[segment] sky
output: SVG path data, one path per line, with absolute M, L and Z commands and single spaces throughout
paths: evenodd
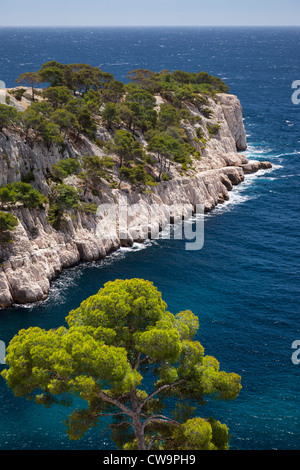
M 300 0 L 52 0 L 45 2 L 38 0 L 0 0 L 0 26 L 296 26 L 300 25 Z

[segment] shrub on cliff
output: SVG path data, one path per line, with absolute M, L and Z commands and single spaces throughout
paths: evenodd
M 220 127 L 220 125 L 216 124 L 208 124 L 207 127 L 208 131 L 210 135 L 217 135 L 219 131 Z
M 74 128 L 78 128 L 79 124 L 77 119 L 76 116 L 65 109 L 57 109 L 57 110 L 53 112 L 50 116 L 50 120 L 59 127 L 60 133 L 61 131 L 64 135 L 65 138 L 68 132 L 68 131 L 74 129 Z
M 63 86 L 57 86 L 55 87 L 50 87 L 46 89 L 43 93 L 43 97 L 47 99 L 51 104 L 55 110 L 60 106 L 67 104 L 71 99 L 72 97 L 70 90 L 67 87 Z
M 115 103 L 109 102 L 108 102 L 102 112 L 102 116 L 103 122 L 107 125 L 108 129 L 111 129 L 113 124 L 118 124 L 120 121 L 119 113 L 118 108 Z
M 60 126 L 55 123 L 45 119 L 45 120 L 41 121 L 39 128 L 39 133 L 43 140 L 48 150 L 50 150 L 52 144 L 58 145 L 61 149 L 64 145 L 64 139 L 60 131 Z
M 26 207 L 31 209 L 36 208 L 40 208 L 47 202 L 47 198 L 41 194 L 38 190 L 34 189 L 29 183 L 21 182 L 14 182 L 13 184 L 8 184 L 0 189 L 0 204 L 11 204 L 22 203 Z
M 125 86 L 126 90 L 126 98 L 124 102 L 124 105 L 131 110 L 133 117 L 133 129 L 139 129 L 143 132 L 156 127 L 157 121 L 157 112 L 155 108 L 156 104 L 156 100 L 152 93 L 148 90 L 143 89 L 134 83 L 135 84 L 128 84 Z
M 63 216 L 63 212 L 59 206 L 55 203 L 54 204 L 50 203 L 47 215 L 47 220 L 50 225 L 56 230 L 58 230 L 61 228 L 61 224 Z
M 50 225 L 52 225 L 56 230 L 60 229 L 62 224 L 64 213 L 80 207 L 79 195 L 77 190 L 72 186 L 63 183 L 56 185 L 50 198 L 50 203 L 47 216 L 47 219 Z
M 142 185 L 153 185 L 154 181 L 153 177 L 146 172 L 143 165 L 139 164 L 140 165 L 133 166 L 132 168 L 126 167 L 124 166 L 120 168 L 120 176 L 122 180 L 122 176 L 123 177 L 129 181 L 136 187 L 138 187 Z
M 64 139 L 61 133 L 60 127 L 61 126 L 50 120 L 50 116 L 53 110 L 52 106 L 47 102 L 42 102 L 40 103 L 34 103 L 22 113 L 21 118 L 22 125 L 25 130 L 25 136 L 26 142 L 30 134 L 31 129 L 33 133 L 30 138 L 31 144 L 36 140 L 39 135 L 42 138 L 49 151 L 53 143 L 61 147 L 64 145 Z
M 180 89 L 184 90 L 187 86 L 186 90 L 190 89 L 189 93 L 205 93 L 211 95 L 221 92 L 227 93 L 229 90 L 228 86 L 218 77 L 215 77 L 205 72 L 194 73 L 190 73 L 185 71 L 178 70 L 171 73 L 170 72 L 155 74 L 154 79 L 158 82 L 162 89 L 168 89 L 173 91 L 177 93 Z
M 7 212 L 4 212 L 0 211 L 0 242 L 6 243 L 12 241 L 12 237 L 11 233 L 15 228 L 18 224 L 18 222 L 17 218 L 13 215 Z
M 63 183 L 56 186 L 56 187 L 54 191 L 54 196 L 55 202 L 58 206 L 60 208 L 63 210 L 69 210 L 67 209 L 77 208 L 79 204 L 79 200 L 78 191 L 72 186 Z
M 170 166 L 170 162 L 173 161 L 180 163 L 185 164 L 189 163 L 190 159 L 190 146 L 184 142 L 180 138 L 176 138 L 166 132 L 154 132 L 149 134 L 149 139 L 147 149 L 150 153 L 151 152 L 156 155 L 158 160 L 159 166 L 159 179 L 160 179 L 162 171 L 168 169 L 166 168 Z
M 91 113 L 93 115 L 98 114 L 103 101 L 101 93 L 98 91 L 93 90 L 89 90 L 83 97 L 84 103 Z
M 143 158 L 143 148 L 141 144 L 133 138 L 132 134 L 124 130 L 117 130 L 114 136 L 114 143 L 110 142 L 106 145 L 106 150 L 110 153 L 117 155 L 119 158 L 120 164 L 119 162 L 120 167 L 127 164 L 132 161 Z
M 21 101 L 23 97 L 25 92 L 26 92 L 26 89 L 24 88 L 16 88 L 18 89 L 10 90 L 9 93 L 15 97 L 17 101 Z
M 54 177 L 60 180 L 65 178 L 70 175 L 78 172 L 80 168 L 80 164 L 79 163 L 76 159 L 70 158 L 68 159 L 64 159 L 60 160 L 57 164 L 52 165 L 52 172 Z
M 9 126 L 9 125 L 13 125 L 13 126 L 17 124 L 19 120 L 19 114 L 16 109 L 10 106 L 2 104 L 0 104 L 0 132 L 2 132 L 3 128 Z
M 158 126 L 164 131 L 169 127 L 179 127 L 180 121 L 180 117 L 178 112 L 175 107 L 167 103 L 165 103 L 160 106 L 160 110 L 158 116 Z
M 87 156 L 83 158 L 83 170 L 78 175 L 85 183 L 85 193 L 90 186 L 94 190 L 103 179 L 109 180 L 108 170 L 112 170 L 115 164 L 114 160 L 108 156 L 102 157 L 96 156 Z

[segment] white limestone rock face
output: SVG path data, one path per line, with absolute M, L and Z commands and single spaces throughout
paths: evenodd
M 233 95 L 219 94 L 217 102 L 210 100 L 208 106 L 213 113 L 211 119 L 205 118 L 197 108 L 190 110 L 201 118 L 201 123 L 194 126 L 185 124 L 187 135 L 197 143 L 196 128 L 201 127 L 207 145 L 202 151 L 202 158 L 194 163 L 194 170 L 183 176 L 178 173 L 175 165 L 171 168 L 173 178 L 154 187 L 147 194 L 138 192 L 129 188 L 111 189 L 107 184 L 98 200 L 100 205 L 97 214 L 86 214 L 81 212 L 66 216 L 62 230 L 58 231 L 48 224 L 45 210 L 29 210 L 18 206 L 13 212 L 20 222 L 14 233 L 14 243 L 0 245 L 0 308 L 5 308 L 15 303 L 30 303 L 45 299 L 48 295 L 52 280 L 65 268 L 72 266 L 81 261 L 89 261 L 101 259 L 121 246 L 132 245 L 134 241 L 145 241 L 148 237 L 157 235 L 170 221 L 181 217 L 183 205 L 191 214 L 197 204 L 203 204 L 205 211 L 209 211 L 229 198 L 230 191 L 234 185 L 241 183 L 244 179 L 244 174 L 258 169 L 260 164 L 250 164 L 240 150 L 246 149 L 246 138 L 240 101 Z M 57 163 L 62 156 L 57 149 L 47 150 L 41 142 L 37 141 L 30 147 L 18 133 L 9 132 L 4 135 L 0 133 L 0 186 L 17 181 L 32 172 L 35 178 L 32 185 L 46 195 L 51 192 L 46 179 L 53 164 Z M 64 155 L 65 158 L 88 154 L 102 155 L 102 150 L 84 138 L 76 148 L 69 143 Z M 116 215 L 126 204 L 128 211 L 128 226 L 124 228 L 116 223 Z M 215 136 L 210 136 L 207 126 L 210 122 L 219 125 L 219 131 Z M 110 137 L 106 131 L 98 128 L 98 137 L 106 142 Z M 74 183 L 71 177 L 67 184 Z
M 242 151 L 246 150 L 247 146 L 246 134 L 245 131 L 242 113 L 242 108 L 240 102 L 236 96 L 227 94 L 219 94 L 221 105 L 224 115 L 225 119 L 227 123 L 232 136 L 235 142 L 237 151 Z

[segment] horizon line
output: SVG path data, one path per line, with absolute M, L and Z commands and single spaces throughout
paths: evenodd
M 257 25 L 253 24 L 249 25 L 248 24 L 234 25 L 225 25 L 227 24 L 219 25 L 215 24 L 207 25 L 182 25 L 178 24 L 170 25 L 77 25 L 72 25 L 0 25 L 0 28 L 202 28 L 200 27 L 206 28 L 208 27 L 213 28 L 220 27 L 237 28 L 235 27 L 264 28 L 273 27 L 280 28 L 293 27 L 300 28 L 300 25 L 293 24 L 287 25 L 280 25 L 276 24 L 268 25 Z

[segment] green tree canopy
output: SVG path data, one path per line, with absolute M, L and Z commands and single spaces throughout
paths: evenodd
M 111 102 L 108 102 L 102 112 L 102 117 L 103 121 L 107 124 L 108 129 L 111 129 L 113 123 L 118 123 L 120 119 L 119 116 L 119 112 L 118 108 L 115 103 Z
M 104 80 L 103 73 L 99 68 L 86 64 L 78 63 L 80 64 L 70 64 L 68 67 L 71 72 L 72 82 L 74 89 L 82 95 L 86 93 L 90 90 L 97 90 L 101 89 L 102 81 Z M 106 80 L 113 79 L 112 75 L 107 74 Z
M 134 127 L 141 129 L 144 132 L 150 129 L 155 127 L 157 120 L 157 113 L 154 108 L 156 105 L 156 100 L 152 93 L 148 90 L 141 89 L 141 87 L 134 83 L 134 84 L 126 84 L 127 93 L 126 98 L 124 103 L 133 113 L 134 120 L 133 118 Z
M 79 162 L 77 160 L 72 158 L 67 158 L 69 159 L 62 159 L 56 164 L 52 165 L 52 172 L 54 177 L 59 179 L 60 180 L 65 178 L 69 175 L 78 173 L 80 166 Z
M 155 75 L 151 70 L 147 69 L 137 69 L 130 71 L 127 75 L 128 78 L 140 87 L 145 90 L 147 90 L 154 93 L 155 92 L 159 90 L 159 88 L 156 83 L 153 79 Z
M 83 179 L 86 184 L 85 189 L 85 193 L 89 186 L 95 189 L 101 181 L 102 178 L 107 178 L 107 172 L 109 169 L 113 169 L 115 163 L 113 159 L 108 156 L 100 157 L 96 155 L 92 156 L 85 156 L 83 159 L 83 165 L 84 171 L 80 173 L 79 177 Z
M 42 101 L 36 102 L 31 104 L 24 112 L 24 114 L 31 111 L 34 111 L 41 116 L 45 118 L 49 118 L 51 113 L 53 112 L 53 107 L 51 103 L 48 101 L 44 100 Z
M 10 106 L 4 105 L 5 104 L 0 104 L 0 132 L 2 132 L 3 128 L 8 126 L 10 125 L 14 125 L 18 122 L 19 118 L 19 115 L 16 109 Z
M 78 128 L 79 124 L 75 115 L 69 112 L 68 110 L 64 109 L 57 109 L 56 111 L 51 114 L 50 118 L 53 123 L 59 126 L 60 131 L 65 133 L 65 136 L 69 130 L 73 128 Z
M 16 81 L 17 83 L 30 86 L 32 91 L 32 101 L 34 101 L 35 96 L 34 91 L 34 87 L 42 82 L 42 80 L 40 76 L 37 72 L 27 72 L 22 74 L 21 74 L 17 80 L 16 78 Z
M 131 161 L 133 161 L 137 158 L 143 158 L 143 150 L 142 146 L 139 142 L 134 139 L 131 133 L 121 129 L 116 131 L 114 138 L 114 143 L 109 142 L 106 147 L 108 151 L 115 154 L 119 157 L 120 163 L 121 168 L 123 164 L 127 164 Z
M 55 188 L 55 192 L 54 196 L 55 198 L 55 202 L 61 210 L 68 210 L 77 207 L 79 202 L 78 191 L 72 186 L 67 184 L 61 183 Z
M 159 116 L 158 114 L 159 121 L 158 122 L 162 130 L 166 130 L 168 127 L 173 126 L 179 126 L 180 120 L 179 114 L 178 113 L 176 109 L 171 105 L 167 103 L 165 103 L 160 106 Z
M 68 70 L 67 66 L 56 61 L 52 61 L 45 63 L 37 73 L 40 75 L 41 82 L 49 84 L 51 87 L 62 86 L 68 86 L 68 88 L 72 88 L 72 81 L 70 81 Z M 69 81 L 68 80 L 69 77 Z
M 12 214 L 8 212 L 6 212 L 0 211 L 0 242 L 5 243 L 6 243 L 12 240 L 11 232 L 15 229 L 18 224 L 18 221 L 16 217 Z
M 102 96 L 100 92 L 99 91 L 95 91 L 92 89 L 85 93 L 84 97 L 84 101 L 86 105 L 90 112 L 94 115 L 98 113 L 102 103 Z
M 57 86 L 53 87 L 48 87 L 43 93 L 44 98 L 48 99 L 52 105 L 55 111 L 59 106 L 61 106 L 66 104 L 71 100 L 72 96 L 70 90 L 65 86 Z
M 124 94 L 125 89 L 124 88 L 124 84 L 121 82 L 116 80 L 112 80 L 103 87 L 102 92 L 103 100 L 106 102 L 111 102 L 116 103 L 120 101 Z
M 153 153 L 157 156 L 159 163 L 159 178 L 161 177 L 162 171 L 167 168 L 167 161 L 170 165 L 171 160 L 182 163 L 187 163 L 189 160 L 189 149 L 182 141 L 181 137 L 178 138 L 171 135 L 171 133 L 165 132 L 158 132 L 149 132 L 149 139 L 147 147 L 148 151 Z
M 120 177 L 124 176 L 124 177 L 132 183 L 136 187 L 138 187 L 142 185 L 146 185 L 154 183 L 153 177 L 145 171 L 144 166 L 143 164 L 139 164 L 130 168 L 126 166 L 122 166 L 120 169 Z
M 52 144 L 55 144 L 59 146 L 63 146 L 64 144 L 64 140 L 61 134 L 60 130 L 60 126 L 54 122 L 45 119 L 40 122 L 40 124 L 38 128 L 39 133 L 41 136 L 49 151 L 50 149 Z
M 15 183 L 5 185 L 5 186 L 0 188 L 0 204 L 14 204 L 18 202 L 22 203 L 25 207 L 30 208 L 40 208 L 47 202 L 47 198 L 44 196 L 37 190 L 32 187 L 31 184 L 23 182 L 13 182 Z
M 89 429 L 110 416 L 112 436 L 119 448 L 144 450 L 149 449 L 227 449 L 229 437 L 227 426 L 214 419 L 198 417 L 199 407 L 208 397 L 230 400 L 238 396 L 241 387 L 239 375 L 220 370 L 219 362 L 213 357 L 204 355 L 204 348 L 195 337 L 198 329 L 198 318 L 189 310 L 174 315 L 167 310 L 167 306 L 160 293 L 151 282 L 139 279 L 109 281 L 94 295 L 86 300 L 76 309 L 71 311 L 66 319 L 67 326 L 47 331 L 36 327 L 21 330 L 11 341 L 7 349 L 6 362 L 8 368 L 1 373 L 16 396 L 27 396 L 35 399 L 37 403 L 49 406 L 55 403 L 68 404 L 70 395 L 79 396 L 88 403 L 85 408 L 74 410 L 66 422 L 67 432 L 71 439 L 79 439 Z M 145 391 L 143 384 L 147 384 Z

